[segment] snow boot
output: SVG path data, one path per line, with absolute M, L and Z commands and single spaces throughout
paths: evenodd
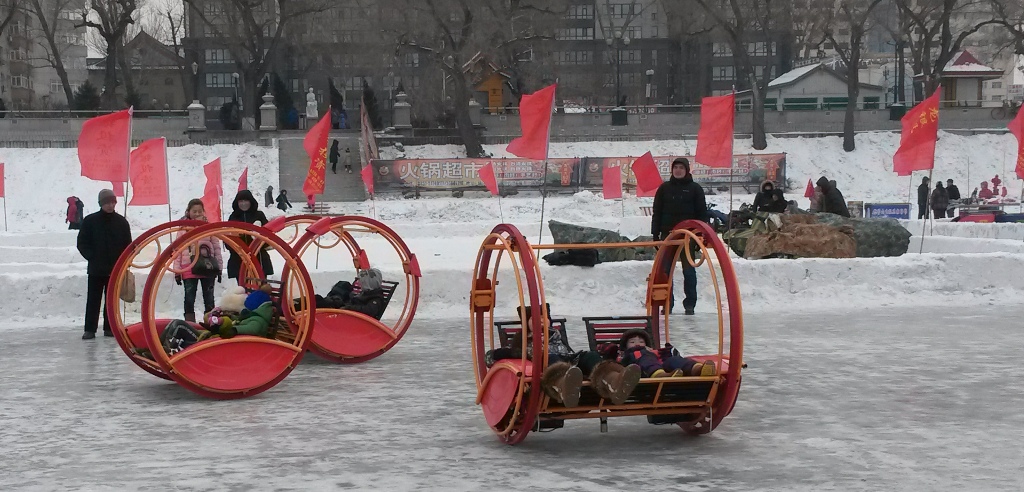
M 548 396 L 567 407 L 574 407 L 578 405 L 583 378 L 581 369 L 566 362 L 558 362 L 548 367 L 544 372 L 541 379 L 541 387 Z
M 592 372 L 590 379 L 595 392 L 604 399 L 615 405 L 621 405 L 626 401 L 639 382 L 641 375 L 640 366 L 633 364 L 625 367 L 613 361 L 604 361 L 597 365 Z
M 707 360 L 706 362 L 700 363 L 695 364 L 691 369 L 691 376 L 712 376 L 716 375 L 716 369 L 715 364 L 712 360 Z
M 195 323 L 196 321 L 196 316 L 194 312 L 192 313 L 185 313 L 184 316 L 184 320 L 190 323 Z

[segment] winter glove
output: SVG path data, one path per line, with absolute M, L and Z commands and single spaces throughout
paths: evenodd
M 175 275 L 174 278 L 176 284 L 180 286 L 181 284 L 182 286 L 182 279 L 181 275 Z
M 222 275 L 219 273 L 216 278 L 217 278 L 217 283 L 222 283 Z

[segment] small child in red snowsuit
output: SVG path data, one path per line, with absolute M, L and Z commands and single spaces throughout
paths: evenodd
M 700 362 L 694 359 L 674 355 L 671 348 L 659 349 L 651 348 L 652 342 L 650 336 L 645 330 L 638 329 L 625 332 L 620 340 L 618 361 L 623 365 L 638 364 L 644 377 L 712 376 L 716 374 L 714 361 L 709 361 Z

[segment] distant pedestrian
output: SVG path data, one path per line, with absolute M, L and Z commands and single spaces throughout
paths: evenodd
M 949 201 L 948 195 L 941 181 L 938 181 L 934 190 L 931 195 L 931 206 L 934 218 L 945 218 L 946 211 Z
M 339 145 L 339 140 L 335 139 L 332 144 L 329 155 L 329 159 L 331 163 L 331 168 L 333 173 L 337 174 L 336 170 L 338 162 L 340 156 Z
M 823 194 L 822 203 L 822 212 L 834 214 L 849 218 L 851 216 L 844 197 L 838 188 L 834 180 L 831 181 L 822 175 L 816 183 L 821 189 Z
M 930 182 L 928 177 L 923 177 L 921 183 L 918 188 L 918 207 L 919 209 L 918 220 L 927 218 L 929 208 L 928 204 L 928 200 L 930 192 Z
M 87 297 L 83 340 L 95 339 L 102 301 L 114 267 L 120 256 L 132 241 L 131 229 L 126 219 L 115 211 L 117 199 L 112 190 L 104 189 L 98 195 L 100 210 L 83 218 L 77 240 L 77 249 L 88 262 L 87 273 Z M 113 336 L 106 309 L 103 309 L 104 328 L 104 336 Z
M 962 198 L 960 192 L 958 188 L 954 183 L 953 179 L 947 179 L 946 191 L 949 199 L 950 205 L 947 209 L 949 217 L 953 217 L 955 210 L 956 206 Z M 955 200 L 956 204 L 953 204 Z
M 265 195 L 265 207 L 271 207 L 274 203 L 273 186 L 268 186 Z
M 287 212 L 287 208 L 292 208 L 292 205 L 288 199 L 286 190 L 281 190 L 281 192 L 277 198 L 276 203 L 277 201 L 277 208 L 283 211 L 283 212 Z
M 71 196 L 67 198 L 68 207 L 66 214 L 66 221 L 69 225 L 69 230 L 79 230 L 81 226 L 84 216 L 84 205 L 77 196 Z
M 812 197 L 810 197 L 810 203 L 809 212 L 813 213 L 817 213 L 822 212 L 823 194 L 820 186 L 815 185 L 814 190 Z
M 345 168 L 348 173 L 352 173 L 352 165 L 350 149 L 348 146 L 345 150 L 344 165 Z

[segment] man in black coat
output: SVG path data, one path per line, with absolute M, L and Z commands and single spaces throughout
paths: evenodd
M 95 339 L 101 304 L 115 264 L 120 256 L 132 241 L 130 226 L 126 219 L 115 211 L 117 200 L 113 192 L 107 188 L 99 193 L 98 199 L 101 210 L 87 216 L 83 220 L 77 239 L 77 247 L 80 253 L 88 261 L 87 276 L 87 301 L 83 339 Z M 105 336 L 113 336 L 105 308 L 103 314 Z
M 928 218 L 928 211 L 930 208 L 928 205 L 928 201 L 930 194 L 930 183 L 928 177 L 924 177 L 921 184 L 918 188 L 918 205 L 919 209 L 918 220 Z
M 668 181 L 659 186 L 654 199 L 651 230 L 655 240 L 665 239 L 677 224 L 685 220 L 707 220 L 708 212 L 703 187 L 693 180 L 689 161 L 685 158 L 679 158 L 672 162 L 672 175 Z M 684 258 L 683 263 L 684 287 L 684 299 L 683 303 L 686 315 L 693 315 L 697 297 L 697 285 L 696 270 Z M 672 262 L 665 262 L 665 273 L 669 273 L 674 266 Z M 674 306 L 674 293 L 670 309 Z M 674 247 L 670 254 L 674 256 Z
M 948 217 L 952 217 L 955 210 L 955 206 L 951 203 L 955 200 L 961 200 L 961 195 L 957 186 L 954 184 L 953 179 L 947 179 L 947 183 L 946 190 L 950 203 L 950 207 L 948 209 Z
M 821 189 L 823 194 L 822 203 L 822 212 L 830 213 L 849 218 L 851 217 L 849 210 L 844 197 L 837 187 L 835 181 L 831 181 L 822 175 L 816 183 Z

